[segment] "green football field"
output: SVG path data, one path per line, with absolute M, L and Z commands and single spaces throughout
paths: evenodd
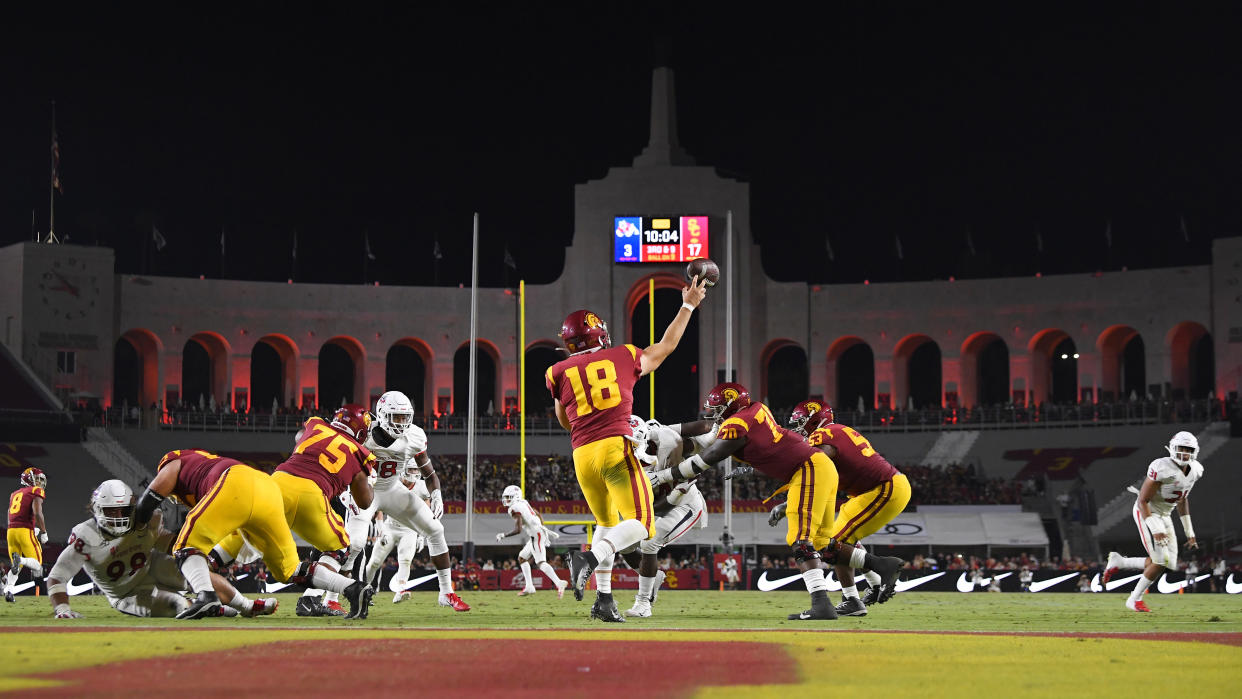
M 473 611 L 459 614 L 435 604 L 435 593 L 416 593 L 411 600 L 393 605 L 390 594 L 379 594 L 367 620 L 295 617 L 293 595 L 278 595 L 281 605 L 276 615 L 253 619 L 216 619 L 193 622 L 125 617 L 111 610 L 102 597 L 75 597 L 72 604 L 87 618 L 69 621 L 52 619 L 46 599 L 26 596 L 0 607 L 0 689 L 38 696 L 121 695 L 131 688 L 109 679 L 144 674 L 206 682 L 219 691 L 318 695 L 351 691 L 373 694 L 408 693 L 413 689 L 480 696 L 512 693 L 516 682 L 533 696 L 630 696 L 641 686 L 641 696 L 768 696 L 815 689 L 945 696 L 961 694 L 969 683 L 1003 696 L 1087 696 L 1110 684 L 1146 694 L 1178 691 L 1200 696 L 1237 696 L 1242 683 L 1242 597 L 1216 594 L 1148 595 L 1151 614 L 1129 612 L 1123 594 L 906 593 L 871 609 L 869 616 L 826 622 L 790 622 L 784 616 L 806 606 L 805 592 L 663 591 L 650 618 L 609 625 L 587 619 L 589 604 L 544 591 L 524 599 L 511 592 L 462 592 Z M 342 672 L 347 663 L 358 661 L 359 669 L 383 667 L 388 658 L 394 668 L 410 663 L 418 682 L 403 674 Z M 633 601 L 633 591 L 617 591 L 623 610 Z

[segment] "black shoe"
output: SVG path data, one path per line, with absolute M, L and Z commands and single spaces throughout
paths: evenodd
M 879 591 L 875 603 L 882 604 L 892 598 L 897 593 L 896 586 L 901 568 L 905 563 L 902 559 L 895 557 L 869 556 L 870 570 L 881 576 L 881 584 L 877 586 Z
M 836 606 L 835 611 L 838 616 L 852 616 L 861 617 L 867 615 L 867 609 L 865 605 L 859 598 L 853 597 L 846 597 L 840 604 Z
M 584 596 L 585 586 L 598 562 L 593 553 L 589 552 L 571 552 L 569 564 L 570 570 L 570 583 L 573 589 L 575 599 L 580 602 Z
M 375 591 L 360 581 L 355 581 L 343 592 L 350 606 L 350 612 L 345 615 L 345 619 L 366 619 L 369 613 L 370 603 Z
M 608 622 L 624 623 L 625 619 L 619 612 L 614 599 L 610 593 L 598 593 L 590 613 L 590 618 Z
M 15 599 L 14 594 L 10 591 L 6 591 L 4 594 L 5 601 L 9 603 L 14 603 Z
M 295 610 L 296 615 L 302 617 L 317 617 L 326 615 L 327 611 L 318 597 L 303 595 L 299 599 L 296 605 Z
M 878 599 L 880 594 L 880 585 L 869 585 L 869 586 L 862 598 L 862 603 L 867 606 L 870 606 L 878 603 Z
M 811 593 L 812 605 L 811 609 L 798 613 L 788 615 L 788 620 L 836 620 L 838 616 L 828 597 L 827 592 L 823 591 L 819 591 Z
M 218 616 L 221 604 L 215 592 L 213 591 L 204 591 L 197 594 L 196 598 L 188 608 L 176 615 L 176 619 L 198 619 L 206 617 Z

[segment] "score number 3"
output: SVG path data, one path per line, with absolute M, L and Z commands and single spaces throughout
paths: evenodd
M 616 368 L 612 360 L 598 360 L 585 366 L 586 377 L 590 390 L 588 394 L 578 367 L 571 367 L 565 371 L 564 375 L 569 382 L 574 393 L 578 416 L 589 414 L 593 410 L 605 410 L 619 405 L 621 401 L 621 394 L 617 379 Z

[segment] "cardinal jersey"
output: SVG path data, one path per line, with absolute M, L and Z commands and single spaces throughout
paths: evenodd
M 335 498 L 348 488 L 355 475 L 361 471 L 370 469 L 375 457 L 371 452 L 348 435 L 331 426 L 328 422 L 318 417 L 311 417 L 305 424 L 292 455 L 275 470 L 315 482 L 329 498 Z
M 1170 457 L 1162 457 L 1150 463 L 1146 476 L 1160 485 L 1157 496 L 1148 503 L 1152 512 L 1164 516 L 1170 516 L 1176 505 L 1187 497 L 1197 480 L 1202 476 L 1203 466 L 1197 461 L 1192 461 L 1188 473 L 1183 473 L 1180 467 Z
M 377 480 L 373 487 L 377 491 L 385 491 L 405 486 L 400 482 L 409 465 L 417 464 L 416 457 L 428 449 L 428 441 L 425 432 L 417 425 L 410 425 L 402 435 L 385 446 L 380 445 L 380 441 L 388 441 L 389 436 L 377 425 L 372 427 L 364 446 L 373 454 L 376 460 L 376 472 Z
M 35 499 L 44 499 L 46 495 L 43 488 L 26 486 L 14 491 L 10 498 L 8 513 L 8 528 L 17 528 L 34 529 L 34 522 L 33 505 Z
M 820 447 L 830 445 L 836 448 L 837 453 L 832 459 L 839 475 L 839 490 L 853 497 L 862 494 L 892 479 L 898 472 L 884 457 L 880 455 L 860 433 L 848 426 L 834 423 L 816 429 L 806 440 L 810 445 Z
M 630 435 L 629 419 L 632 412 L 633 389 L 641 374 L 641 348 L 627 344 L 622 346 L 572 356 L 550 367 L 546 374 L 546 386 L 552 394 L 565 408 L 571 427 L 571 444 L 574 449 L 610 437 Z
M 157 467 L 157 471 L 173 460 L 180 460 L 181 465 L 177 480 L 171 494 L 188 507 L 194 507 L 199 500 L 205 497 L 226 470 L 241 463 L 233 459 L 224 457 L 200 450 L 175 450 L 164 455 Z
M 128 596 L 148 578 L 157 533 L 154 528 L 135 529 L 118 537 L 102 532 L 93 518 L 82 522 L 74 527 L 67 542 L 67 546 L 55 563 L 50 577 L 69 582 L 79 570 L 85 568 L 86 572 L 103 593 L 112 601 Z
M 746 444 L 732 456 L 737 459 L 751 465 L 757 470 L 783 483 L 788 481 L 800 467 L 819 451 L 798 435 L 780 426 L 767 407 L 761 403 L 755 402 L 723 421 L 717 433 L 717 439 L 738 439 L 746 436 Z

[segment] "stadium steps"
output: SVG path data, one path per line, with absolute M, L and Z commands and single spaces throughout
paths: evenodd
M 969 430 L 958 431 L 942 432 L 920 462 L 921 466 L 935 466 L 958 463 L 962 463 L 981 435 L 979 430 L 970 431 Z
M 1130 521 L 1137 492 L 1145 478 L 1139 478 L 1098 510 L 1098 524 L 1095 529 L 1095 534 L 1099 536 L 1125 521 Z M 1228 422 L 1215 422 L 1210 424 L 1196 436 L 1200 445 L 1199 461 L 1205 462 L 1230 440 L 1230 426 Z
M 83 445 L 86 449 L 112 476 L 136 487 L 149 480 L 150 475 L 134 455 L 114 438 L 104 428 L 92 427 L 87 429 L 87 438 Z

